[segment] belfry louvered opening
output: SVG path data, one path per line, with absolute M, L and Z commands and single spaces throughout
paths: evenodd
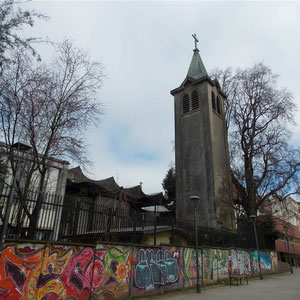
M 214 92 L 212 92 L 211 95 L 212 107 L 215 112 L 216 109 L 216 101 Z
M 195 90 L 194 90 L 191 95 L 192 103 L 192 110 L 198 109 L 199 107 L 199 95 L 197 91 Z
M 190 108 L 189 97 L 187 94 L 184 94 L 182 101 L 183 114 L 184 113 L 185 113 L 189 112 Z
M 220 99 L 217 95 L 217 111 L 220 115 L 221 110 L 220 109 L 221 104 L 220 106 Z

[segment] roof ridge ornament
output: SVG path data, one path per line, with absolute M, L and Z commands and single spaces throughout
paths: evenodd
M 195 33 L 193 34 L 192 35 L 193 39 L 194 37 L 195 47 L 194 51 L 199 51 L 198 47 L 197 49 L 197 44 L 199 41 L 197 38 L 196 33 Z

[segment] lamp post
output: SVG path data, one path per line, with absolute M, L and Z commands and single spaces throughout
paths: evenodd
M 16 163 L 15 174 L 13 174 L 13 181 L 11 187 L 10 193 L 8 198 L 7 205 L 1 230 L 0 237 L 0 258 L 2 253 L 7 233 L 9 218 L 11 213 L 11 209 L 13 204 L 13 202 L 15 195 L 15 191 L 17 176 L 17 161 Z M 17 156 L 21 150 L 24 153 L 32 148 L 30 145 L 20 142 L 18 142 L 14 144 L 10 147 L 17 150 Z M 10 150 L 13 151 L 15 150 Z
M 292 266 L 290 253 L 289 249 L 289 245 L 288 232 L 288 226 L 286 225 L 284 225 L 285 235 L 287 243 L 288 251 L 288 259 L 290 267 L 290 271 L 293 275 L 293 270 Z
M 250 218 L 253 224 L 255 237 L 256 245 L 258 256 L 259 272 L 259 276 L 261 281 L 263 279 L 263 275 L 261 269 L 261 261 L 259 248 L 258 243 L 256 228 L 256 217 L 257 219 L 256 215 L 251 215 Z
M 194 204 L 194 216 L 195 234 L 195 238 L 196 256 L 196 272 L 197 276 L 196 291 L 197 293 L 201 293 L 200 277 L 199 272 L 199 267 L 198 248 L 198 237 L 197 218 L 197 204 L 200 199 L 198 196 L 191 196 L 190 199 Z

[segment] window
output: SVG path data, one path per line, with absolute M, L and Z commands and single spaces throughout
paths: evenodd
M 194 110 L 199 108 L 199 96 L 197 91 L 195 90 L 194 90 L 191 95 L 192 103 L 192 109 Z
M 212 107 L 215 112 L 216 109 L 216 101 L 214 92 L 212 92 L 211 95 Z
M 186 94 L 184 94 L 182 101 L 183 113 L 185 113 L 189 112 L 190 108 L 189 100 L 189 96 Z
M 220 115 L 220 99 L 217 95 L 217 111 Z

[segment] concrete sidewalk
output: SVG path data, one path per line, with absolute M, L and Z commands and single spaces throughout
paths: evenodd
M 237 286 L 235 285 L 231 286 L 223 285 L 210 286 L 203 288 L 201 294 L 196 294 L 194 290 L 188 290 L 175 293 L 171 293 L 154 297 L 140 298 L 143 299 L 157 299 L 180 300 L 187 300 L 185 299 L 193 300 L 197 299 L 206 300 L 269 300 L 300 300 L 300 269 L 294 269 L 294 274 L 288 273 L 284 273 L 265 276 L 263 280 L 259 280 L 259 278 L 250 279 L 248 286 L 244 280 L 243 281 L 242 285 Z

